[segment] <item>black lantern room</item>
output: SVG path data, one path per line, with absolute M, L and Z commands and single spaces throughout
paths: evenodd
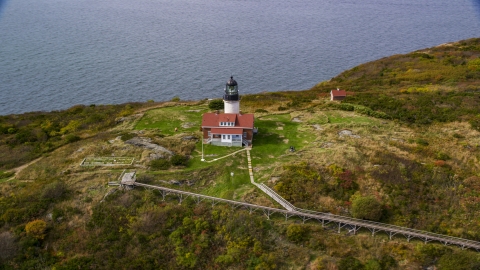
M 237 82 L 233 79 L 233 76 L 231 76 L 230 80 L 228 80 L 226 84 L 225 91 L 224 100 L 229 101 L 238 101 L 239 99 L 238 90 L 238 86 Z

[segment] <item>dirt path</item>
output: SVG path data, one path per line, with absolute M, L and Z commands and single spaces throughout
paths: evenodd
M 43 158 L 44 157 L 40 157 L 28 163 L 12 169 L 8 171 L 16 173 L 15 174 L 15 175 L 8 179 L 7 181 L 11 181 L 11 180 L 15 179 L 16 175 L 24 169 L 33 164 L 37 162 Z
M 225 158 L 233 155 L 242 151 L 248 150 L 246 149 L 248 148 L 244 148 L 240 150 L 239 150 L 224 156 L 211 160 L 207 161 L 206 159 L 205 162 L 209 163 Z

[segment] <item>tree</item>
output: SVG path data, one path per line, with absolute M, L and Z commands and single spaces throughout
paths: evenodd
M 224 109 L 224 105 L 223 100 L 219 99 L 215 99 L 215 100 L 210 101 L 208 107 L 212 110 L 222 110 Z
M 37 239 L 44 239 L 45 235 L 46 227 L 46 222 L 42 220 L 35 220 L 26 224 L 25 228 L 27 235 Z
M 372 196 L 368 196 L 364 197 L 357 197 L 353 199 L 352 204 L 351 212 L 353 217 L 361 219 L 366 219 L 376 221 L 380 220 L 382 215 L 383 208 L 381 204 Z

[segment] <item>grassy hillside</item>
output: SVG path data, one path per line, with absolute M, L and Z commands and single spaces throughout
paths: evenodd
M 344 72 L 327 82 L 323 82 L 314 87 L 312 91 L 317 92 L 329 91 L 338 87 L 355 93 L 344 102 L 366 106 L 375 111 L 383 112 L 393 119 L 399 120 L 406 123 L 427 124 L 439 122 L 467 121 L 475 128 L 479 131 L 480 97 L 480 39 L 471 39 L 454 43 L 445 44 L 432 48 L 421 50 L 403 55 L 397 55 L 361 65 Z
M 397 237 L 391 239 L 382 233 L 372 237 L 368 230 L 352 235 L 328 226 L 324 228 L 317 222 L 274 216 L 270 219 L 222 204 L 214 206 L 207 202 L 196 203 L 188 198 L 180 204 L 175 196 L 162 197 L 159 192 L 138 188 L 127 192 L 107 183 L 117 181 L 123 170 L 135 171 L 140 182 L 274 207 L 281 207 L 250 183 L 246 154 L 238 148 L 203 145 L 203 163 L 199 126 L 202 113 L 209 111 L 207 102 L 173 102 L 95 106 L 76 106 L 66 111 L 3 116 L 0 121 L 0 269 L 322 269 L 419 269 L 433 267 L 440 269 L 480 269 L 480 256 L 478 252 Z M 258 128 L 251 153 L 255 181 L 268 185 L 297 207 L 374 220 L 397 225 L 480 241 L 480 113 L 478 108 L 480 84 L 480 39 L 472 39 L 402 55 L 397 55 L 358 66 L 306 91 L 266 93 L 242 96 L 241 112 L 255 113 L 255 124 Z M 134 158 L 134 163 L 111 166 L 80 166 L 83 160 L 91 157 Z M 341 102 L 330 102 L 328 91 L 338 88 L 354 93 Z M 361 206 L 368 200 L 370 207 Z M 297 151 L 289 152 L 290 145 Z

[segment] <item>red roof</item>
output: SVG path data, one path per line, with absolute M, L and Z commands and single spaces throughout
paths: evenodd
M 235 128 L 212 128 L 211 131 L 212 134 L 235 134 L 242 135 L 243 131 L 243 129 Z
M 219 114 L 219 116 L 218 121 L 221 122 L 236 122 L 237 114 Z
M 346 96 L 346 92 L 345 90 L 341 90 L 335 89 L 336 90 L 331 90 L 331 92 L 332 96 L 336 97 L 340 96 L 344 97 Z
M 208 113 L 204 113 L 202 120 L 202 127 L 220 127 L 220 122 L 235 122 L 235 127 L 228 127 L 231 128 L 246 128 L 253 129 L 254 125 L 254 114 L 224 114 Z

